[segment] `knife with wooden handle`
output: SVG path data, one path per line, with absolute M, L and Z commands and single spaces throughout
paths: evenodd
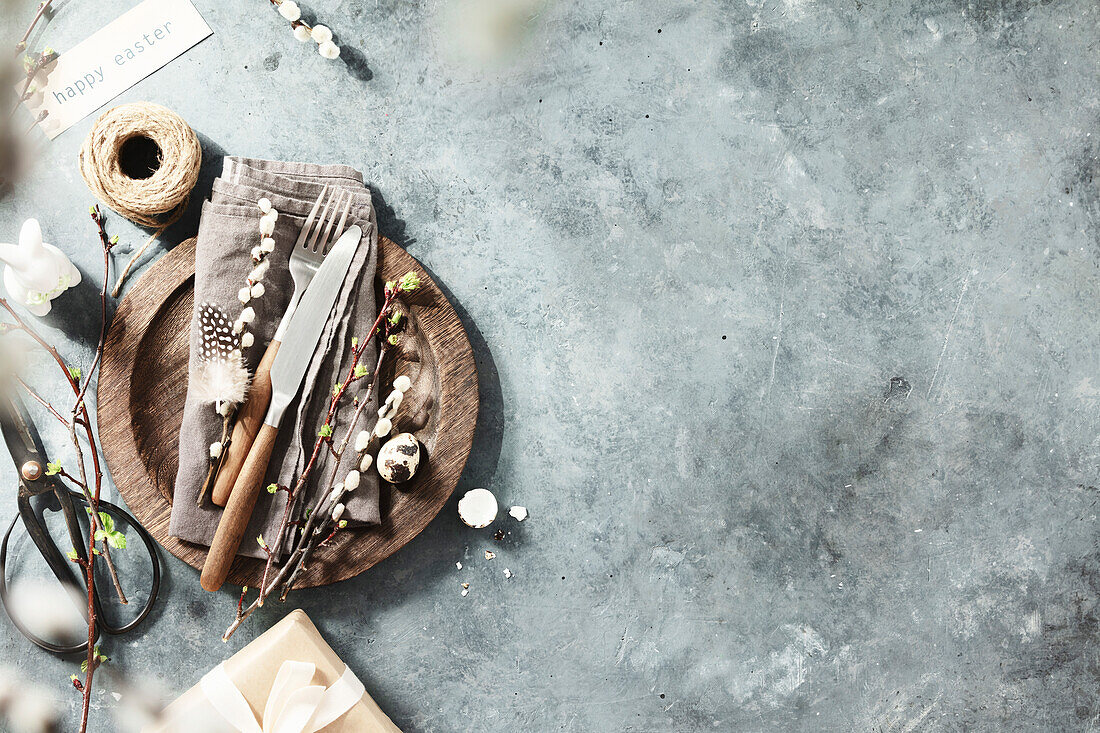
M 212 592 L 218 590 L 224 582 L 241 543 L 263 484 L 283 414 L 298 391 L 362 236 L 361 227 L 351 226 L 341 237 L 322 263 L 289 322 L 282 344 L 272 362 L 270 371 L 271 399 L 265 418 L 234 485 L 214 536 L 200 579 L 203 588 Z

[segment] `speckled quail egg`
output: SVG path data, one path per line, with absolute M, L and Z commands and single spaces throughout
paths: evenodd
M 401 433 L 385 443 L 379 450 L 376 462 L 377 469 L 381 477 L 388 482 L 397 484 L 405 482 L 411 479 L 418 468 L 420 457 L 419 444 L 415 436 L 410 433 Z

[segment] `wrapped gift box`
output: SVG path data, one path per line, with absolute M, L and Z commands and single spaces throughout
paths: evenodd
M 160 721 L 146 728 L 144 733 L 216 733 L 289 731 L 293 733 L 400 733 L 338 656 L 328 645 L 305 613 L 297 609 L 209 673 L 202 680 L 166 708 Z

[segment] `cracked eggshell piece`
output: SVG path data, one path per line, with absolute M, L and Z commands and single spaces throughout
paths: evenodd
M 419 464 L 420 456 L 420 448 L 416 437 L 410 433 L 402 433 L 387 441 L 379 450 L 376 465 L 380 476 L 388 482 L 396 484 L 408 481 L 415 475 Z
M 495 519 L 498 508 L 495 496 L 485 488 L 478 488 L 467 492 L 459 502 L 458 507 L 459 516 L 464 523 L 473 528 L 485 528 Z
M 508 513 L 518 521 L 524 521 L 528 516 L 528 512 L 526 508 L 522 506 L 512 506 Z

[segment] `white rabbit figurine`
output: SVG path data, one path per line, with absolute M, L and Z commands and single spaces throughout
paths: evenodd
M 40 317 L 50 313 L 52 306 L 51 301 L 69 288 L 79 284 L 81 277 L 80 272 L 63 252 L 54 246 L 43 242 L 40 223 L 32 217 L 23 224 L 18 245 L 0 243 L 0 261 L 7 264 L 3 278 L 5 287 L 10 297 L 34 315 Z

